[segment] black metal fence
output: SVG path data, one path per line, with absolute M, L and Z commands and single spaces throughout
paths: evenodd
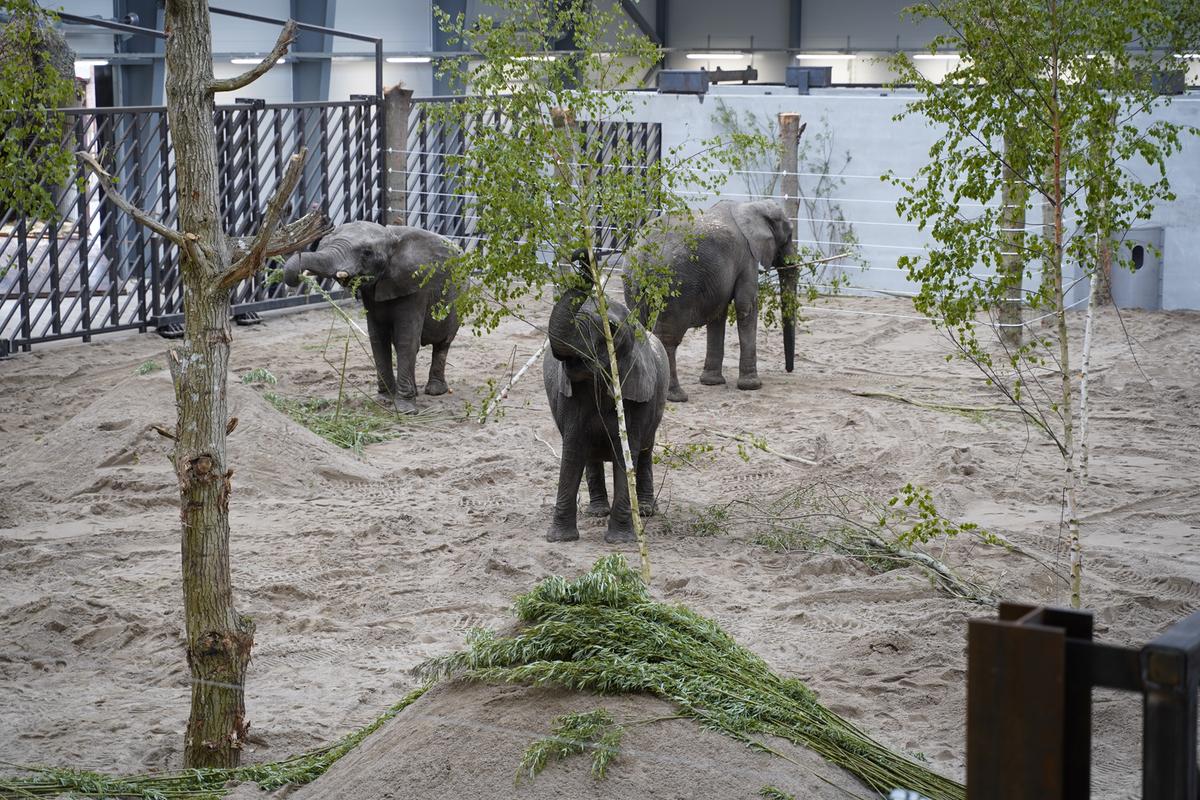
M 125 330 L 169 329 L 182 319 L 182 298 L 177 251 L 121 213 L 104 195 L 94 178 L 78 167 L 69 184 L 55 193 L 59 213 L 53 221 L 34 220 L 8 211 L 0 213 L 0 354 L 61 338 L 89 338 L 97 333 Z M 380 106 L 374 96 L 333 103 L 240 103 L 216 109 L 221 203 L 226 231 L 233 236 L 253 233 L 290 157 L 301 145 L 308 146 L 308 160 L 301 180 L 290 201 L 290 217 L 299 216 L 314 206 L 324 209 L 334 224 L 359 219 L 384 220 Z M 127 199 L 172 225 L 175 219 L 174 153 L 163 107 L 68 109 L 71 149 L 93 152 L 115 177 Z M 305 304 L 321 298 L 306 295 L 290 296 L 281 284 L 269 285 L 261 273 L 233 289 L 234 313 L 238 317 L 269 308 Z
M 475 219 L 467 210 L 468 197 L 453 174 L 452 157 L 463 154 L 470 145 L 472 131 L 482 126 L 501 128 L 505 123 L 503 115 L 497 111 L 463 125 L 438 121 L 428 111 L 434 102 L 454 102 L 453 98 L 424 101 L 414 104 L 408 116 L 406 164 L 403 187 L 392 190 L 404 192 L 408 224 L 438 233 L 453 240 L 466 250 L 475 247 L 479 239 Z M 637 169 L 656 163 L 661 159 L 661 124 L 655 123 L 619 122 L 606 121 L 598 123 L 579 122 L 579 130 L 592 140 L 586 150 L 598 157 L 604 170 Z M 592 217 L 596 241 L 601 251 L 612 252 L 623 250 L 625 243 L 613 222 L 598 211 Z M 628 163 L 631 153 L 634 157 L 633 163 Z
M 344 102 L 267 104 L 260 101 L 239 102 L 215 109 L 221 206 L 225 230 L 234 237 L 253 234 L 293 152 L 306 145 L 308 156 L 300 182 L 290 200 L 289 217 L 298 217 L 316 205 L 336 224 L 356 220 L 397 221 L 394 192 L 404 195 L 403 218 L 410 224 L 445 235 L 466 248 L 475 247 L 479 237 L 466 198 L 447 162 L 470 146 L 472 126 L 444 125 L 430 119 L 427 100 L 409 105 L 403 157 L 389 160 L 383 149 L 384 103 L 374 96 L 359 96 Z M 173 246 L 148 232 L 113 205 L 82 166 L 56 195 L 59 212 L 55 220 L 39 221 L 0 210 L 0 356 L 44 342 L 124 330 L 177 331 L 183 313 L 178 254 Z M 125 107 L 67 110 L 71 149 L 92 152 L 115 177 L 127 199 L 171 225 L 176 219 L 173 147 L 164 107 Z M 605 169 L 640 169 L 661 158 L 661 125 L 654 123 L 604 122 L 580 127 L 597 142 L 588 151 L 601 154 Z M 238 320 L 259 311 L 320 301 L 320 295 L 295 294 L 259 273 L 233 289 L 233 313 Z M 614 252 L 625 247 L 614 225 L 599 212 L 592 219 L 601 249 Z M 475 124 L 503 125 L 500 114 L 492 114 Z

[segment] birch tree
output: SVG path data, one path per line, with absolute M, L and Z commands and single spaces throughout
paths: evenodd
M 440 14 L 439 21 L 462 51 L 475 54 L 444 62 L 443 72 L 466 77 L 470 96 L 432 109 L 432 122 L 462 133 L 467 143 L 463 155 L 446 159 L 445 174 L 461 199 L 474 233 L 454 265 L 463 316 L 479 329 L 492 329 L 508 315 L 528 319 L 523 302 L 549 288 L 563 289 L 573 280 L 572 271 L 559 269 L 574 251 L 586 251 L 592 289 L 607 346 L 607 384 L 617 406 L 621 451 L 627 465 L 632 465 L 621 399 L 619 375 L 605 289 L 609 273 L 641 229 L 656 214 L 687 214 L 680 189 L 711 191 L 722 181 L 725 168 L 740 165 L 738 142 L 753 138 L 747 135 L 694 143 L 695 153 L 676 147 L 652 159 L 648 143 L 628 137 L 603 135 L 602 124 L 632 118 L 636 102 L 628 91 L 662 58 L 659 48 L 639 34 L 615 6 L 578 0 L 500 0 L 496 14 L 472 20 Z M 641 291 L 654 312 L 671 288 L 647 252 L 632 264 Z M 632 470 L 626 470 L 644 581 L 650 578 L 649 558 Z
M 1083 554 L 1079 520 L 1081 448 L 1077 433 L 1076 404 L 1088 374 L 1074 380 L 1068 311 L 1081 303 L 1068 299 L 1075 272 L 1079 283 L 1093 278 L 1110 242 L 1152 213 L 1156 203 L 1174 198 L 1167 175 L 1167 159 L 1182 147 L 1182 135 L 1195 130 L 1150 115 L 1170 102 L 1156 91 L 1158 75 L 1186 67 L 1182 55 L 1195 49 L 1200 29 L 1200 4 L 1155 0 L 1115 4 L 1100 0 L 950 0 L 908 8 L 917 19 L 938 19 L 952 31 L 931 43 L 931 52 L 956 52 L 962 60 L 940 84 L 926 79 L 905 55 L 894 60 L 901 82 L 914 84 L 921 96 L 896 118 L 920 115 L 946 130 L 929 151 L 929 162 L 912 178 L 892 178 L 906 193 L 897 206 L 901 215 L 929 231 L 933 241 L 925 254 L 900 258 L 900 265 L 920 288 L 914 304 L 948 336 L 959 355 L 977 366 L 994 386 L 1054 443 L 1061 457 L 1071 564 L 1071 606 L 1081 605 Z M 987 317 L 1018 291 L 1034 318 L 1049 320 L 1052 334 L 1026 324 L 1026 341 L 991 336 L 997 329 Z M 1046 208 L 1044 235 L 1023 233 L 1025 209 Z M 1040 266 L 1040 282 L 1031 283 Z
M 191 677 L 191 710 L 185 738 L 185 764 L 190 767 L 236 766 L 246 735 L 244 681 L 253 643 L 254 623 L 235 609 L 230 573 L 229 514 L 234 472 L 226 454 L 226 439 L 238 423 L 228 413 L 227 384 L 231 338 L 231 289 L 261 268 L 267 258 L 297 250 L 324 233 L 327 224 L 318 211 L 288 225 L 281 225 L 288 199 L 299 179 L 305 155 L 303 148 L 292 156 L 255 236 L 241 239 L 227 235 L 221 225 L 215 129 L 213 119 L 215 94 L 239 90 L 267 72 L 286 52 L 294 38 L 295 24 L 286 24 L 267 58 L 239 76 L 223 79 L 214 78 L 209 8 L 205 0 L 166 0 L 165 26 L 168 33 L 165 52 L 167 117 L 174 148 L 178 229 L 129 204 L 114 187 L 112 178 L 90 153 L 76 154 L 91 168 L 110 200 L 137 221 L 178 248 L 185 320 L 183 342 L 167 354 L 175 389 L 177 420 L 173 430 L 159 429 L 175 442 L 172 460 L 180 490 L 182 533 L 182 569 L 187 656 Z

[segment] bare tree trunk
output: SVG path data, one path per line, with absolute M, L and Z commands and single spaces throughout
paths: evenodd
M 1091 277 L 1086 315 L 1084 338 L 1081 355 L 1080 406 L 1080 478 L 1086 490 L 1089 472 L 1089 376 L 1096 310 L 1101 301 L 1102 293 L 1103 277 L 1098 270 Z
M 798 151 L 799 139 L 805 127 L 801 125 L 799 113 L 779 112 L 778 120 L 781 154 L 782 189 L 784 196 L 784 213 L 793 226 L 793 237 L 797 236 L 800 199 L 799 198 Z M 795 325 L 798 312 L 796 295 L 799 267 L 793 266 L 785 269 L 779 269 L 781 316 L 784 341 L 785 369 L 790 373 L 794 368 L 795 342 Z
M 172 32 L 166 43 L 166 93 L 169 125 L 174 141 L 180 228 L 195 238 L 192 252 L 180 253 L 185 317 L 183 344 L 169 354 L 175 386 L 178 417 L 174 462 L 180 488 L 183 530 L 182 559 L 187 655 L 192 680 L 191 711 L 185 742 L 185 763 L 190 767 L 236 765 L 246 733 L 244 682 L 253 642 L 254 624 L 234 609 L 230 574 L 228 505 L 232 472 L 226 462 L 227 376 L 231 340 L 229 291 L 212 291 L 228 264 L 225 235 L 220 222 L 213 100 L 209 87 L 213 80 L 209 13 L 206 0 L 167 0 L 166 29 Z
M 182 533 L 181 546 L 187 657 L 191 675 L 191 711 L 185 738 L 185 765 L 190 768 L 236 766 L 248 726 L 245 719 L 244 681 L 254 637 L 254 623 L 234 609 L 230 571 L 228 511 L 233 471 L 227 465 L 226 438 L 236 425 L 227 409 L 227 378 L 230 350 L 230 289 L 259 269 L 268 256 L 292 253 L 325 233 L 329 224 L 318 211 L 279 229 L 279 223 L 303 165 L 304 150 L 293 156 L 264 214 L 264 224 L 252 240 L 230 240 L 221 227 L 213 108 L 215 92 L 237 90 L 261 76 L 285 53 L 294 36 L 295 23 L 287 23 L 268 57 L 242 75 L 217 81 L 213 78 L 209 11 L 206 0 L 166 0 L 166 89 L 168 122 L 174 144 L 179 228 L 175 231 L 123 198 L 97 160 L 86 152 L 76 153 L 95 174 L 102 189 L 119 208 L 179 248 L 185 317 L 183 344 L 168 354 L 176 394 L 177 422 L 174 433 L 159 429 L 176 441 L 173 462 L 180 490 Z
M 1016 172 L 1016 155 L 1006 136 L 1005 143 L 1005 162 L 1003 169 L 1001 228 L 1002 262 L 1000 272 L 1000 285 L 1001 299 L 999 311 L 999 328 L 1002 341 L 1010 347 L 1018 347 L 1022 340 L 1022 297 L 1024 270 L 1025 211 L 1028 198 L 1028 190 L 1021 176 Z

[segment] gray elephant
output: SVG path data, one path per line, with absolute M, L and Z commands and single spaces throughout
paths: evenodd
M 585 265 L 577 270 L 584 288 L 574 287 L 565 291 L 552 310 L 548 327 L 550 345 L 543 364 L 544 383 L 552 414 L 563 440 L 557 497 L 547 541 L 577 540 L 577 498 L 581 477 L 587 469 L 592 514 L 602 514 L 609 511 L 602 462 L 612 461 L 614 494 L 605 541 L 622 542 L 635 540 L 625 466 L 621 453 L 615 402 L 605 380 L 609 359 L 596 302 L 586 287 L 591 285 L 590 272 Z M 652 455 L 656 433 L 664 412 L 669 376 L 666 352 L 656 337 L 644 329 L 621 303 L 608 300 L 608 311 L 621 377 L 621 392 L 635 474 L 638 500 L 644 514 L 652 514 L 654 493 Z M 577 267 L 586 254 L 576 253 Z
M 657 221 L 635 244 L 635 256 L 625 268 L 625 299 L 645 325 L 648 316 L 649 296 L 639 291 L 636 263 L 644 263 L 651 275 L 659 269 L 671 285 L 653 330 L 665 346 L 670 366 L 669 400 L 682 403 L 688 399 L 677 378 L 676 350 L 688 329 L 707 325 L 708 339 L 706 358 L 700 382 L 707 385 L 725 384 L 722 369 L 727 312 L 730 301 L 735 305 L 740 351 L 738 389 L 752 390 L 762 387 L 757 373 L 756 336 L 758 310 L 759 266 L 775 268 L 779 273 L 787 372 L 792 372 L 795 336 L 794 325 L 796 269 L 786 268 L 786 260 L 795 253 L 792 227 L 779 204 L 773 201 L 736 202 L 725 200 L 689 220 L 667 219 Z
M 434 395 L 446 394 L 445 368 L 448 351 L 460 325 L 452 304 L 448 315 L 439 320 L 434 313 L 440 302 L 452 303 L 458 293 L 445 262 L 457 251 L 452 243 L 433 233 L 407 226 L 388 226 L 362 221 L 342 224 L 321 240 L 315 252 L 303 252 L 292 255 L 284 266 L 284 281 L 290 286 L 299 285 L 302 271 L 323 278 L 333 278 L 345 285 L 356 285 L 366 310 L 368 328 L 381 397 L 403 413 L 416 413 L 415 362 L 419 348 L 427 344 L 434 348 L 425 394 Z M 396 368 L 393 372 L 393 348 L 396 354 Z

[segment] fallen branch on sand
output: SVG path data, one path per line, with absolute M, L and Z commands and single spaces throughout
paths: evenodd
M 431 686 L 425 685 L 410 693 L 371 723 L 332 744 L 282 761 L 231 768 L 191 769 L 179 772 L 129 776 L 114 776 L 101 773 L 64 768 L 30 767 L 0 762 L 11 768 L 33 775 L 26 778 L 0 778 L 0 798 L 58 797 L 64 796 L 103 798 L 134 798 L 138 800 L 165 800 L 177 798 L 222 798 L 232 790 L 231 782 L 254 782 L 265 792 L 289 785 L 302 785 L 313 781 L 385 723 L 393 718 L 423 695 Z
M 484 423 L 501 401 L 507 398 L 509 391 L 521 378 L 525 373 L 542 355 L 549 345 L 549 338 L 547 338 L 538 349 L 499 391 L 485 403 L 478 417 L 479 423 Z

